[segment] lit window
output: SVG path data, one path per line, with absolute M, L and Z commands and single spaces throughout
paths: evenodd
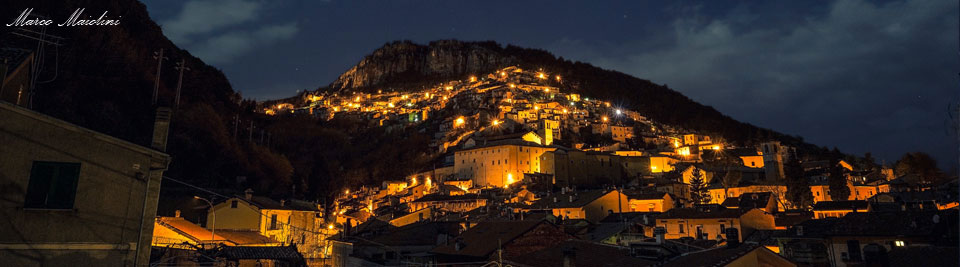
M 901 240 L 898 240 L 894 242 L 896 247 L 901 247 L 905 246 L 905 242 Z

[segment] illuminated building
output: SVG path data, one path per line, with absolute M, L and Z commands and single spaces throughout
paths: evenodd
M 535 142 L 517 138 L 518 139 L 495 140 L 485 140 L 486 144 L 479 144 L 475 147 L 458 151 L 454 155 L 454 172 L 456 176 L 473 180 L 475 185 L 484 186 L 504 187 L 507 183 L 508 176 L 512 176 L 516 182 L 522 181 L 525 173 L 531 173 L 540 172 L 540 156 L 545 152 L 554 150 L 556 148 L 543 146 Z M 478 141 L 468 140 L 475 144 Z

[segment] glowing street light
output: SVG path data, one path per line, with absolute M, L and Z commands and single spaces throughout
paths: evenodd
M 538 76 L 539 79 L 546 79 L 546 77 L 544 73 L 539 73 Z
M 476 76 L 470 76 L 469 78 L 470 82 L 476 82 L 477 79 Z
M 498 120 L 493 120 L 491 123 L 492 126 L 498 126 L 500 123 L 500 121 Z
M 621 110 L 620 109 L 616 109 L 615 112 L 617 115 L 621 115 Z
M 456 119 L 454 123 L 455 126 L 460 126 L 464 124 L 465 122 L 465 120 L 463 116 L 461 116 Z
M 608 117 L 607 116 L 603 116 L 602 119 L 603 122 L 607 122 L 608 121 Z

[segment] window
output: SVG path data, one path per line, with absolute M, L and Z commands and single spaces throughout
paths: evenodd
M 858 240 L 848 240 L 847 243 L 847 247 L 849 258 L 849 260 L 854 261 L 860 261 L 862 260 L 861 255 L 860 244 Z
M 653 211 L 655 211 L 655 204 L 651 203 L 649 204 L 648 205 L 648 210 L 652 212 Z
M 278 229 L 277 226 L 277 214 L 272 214 L 271 217 L 270 230 L 274 230 Z
M 238 202 L 237 200 L 233 200 L 232 202 L 231 200 L 231 208 L 237 208 L 238 206 Z
M 726 232 L 726 228 L 724 224 L 722 223 L 718 226 L 720 226 L 720 234 L 725 234 Z
M 679 224 L 679 228 L 678 232 L 680 233 L 684 233 L 684 224 Z
M 80 163 L 51 162 L 35 161 L 32 167 L 25 199 L 24 208 L 51 209 L 73 209 L 80 170 Z

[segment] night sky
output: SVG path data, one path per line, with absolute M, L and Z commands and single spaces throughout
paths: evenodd
M 923 151 L 935 156 L 941 168 L 950 171 L 957 165 L 956 116 L 950 117 L 949 109 L 958 109 L 958 48 L 958 1 L 947 0 L 865 1 L 861 0 L 756 2 L 762 1 L 610 1 L 600 5 L 593 1 L 350 1 L 145 0 L 151 15 L 173 42 L 226 73 L 234 88 L 246 97 L 260 99 L 287 97 L 300 90 L 325 86 L 367 54 L 389 41 L 406 39 L 421 43 L 439 39 L 489 40 L 526 47 L 544 49 L 564 58 L 582 61 L 663 84 L 736 119 L 789 134 L 802 136 L 809 142 L 860 155 L 868 151 L 890 164 L 906 151 Z

